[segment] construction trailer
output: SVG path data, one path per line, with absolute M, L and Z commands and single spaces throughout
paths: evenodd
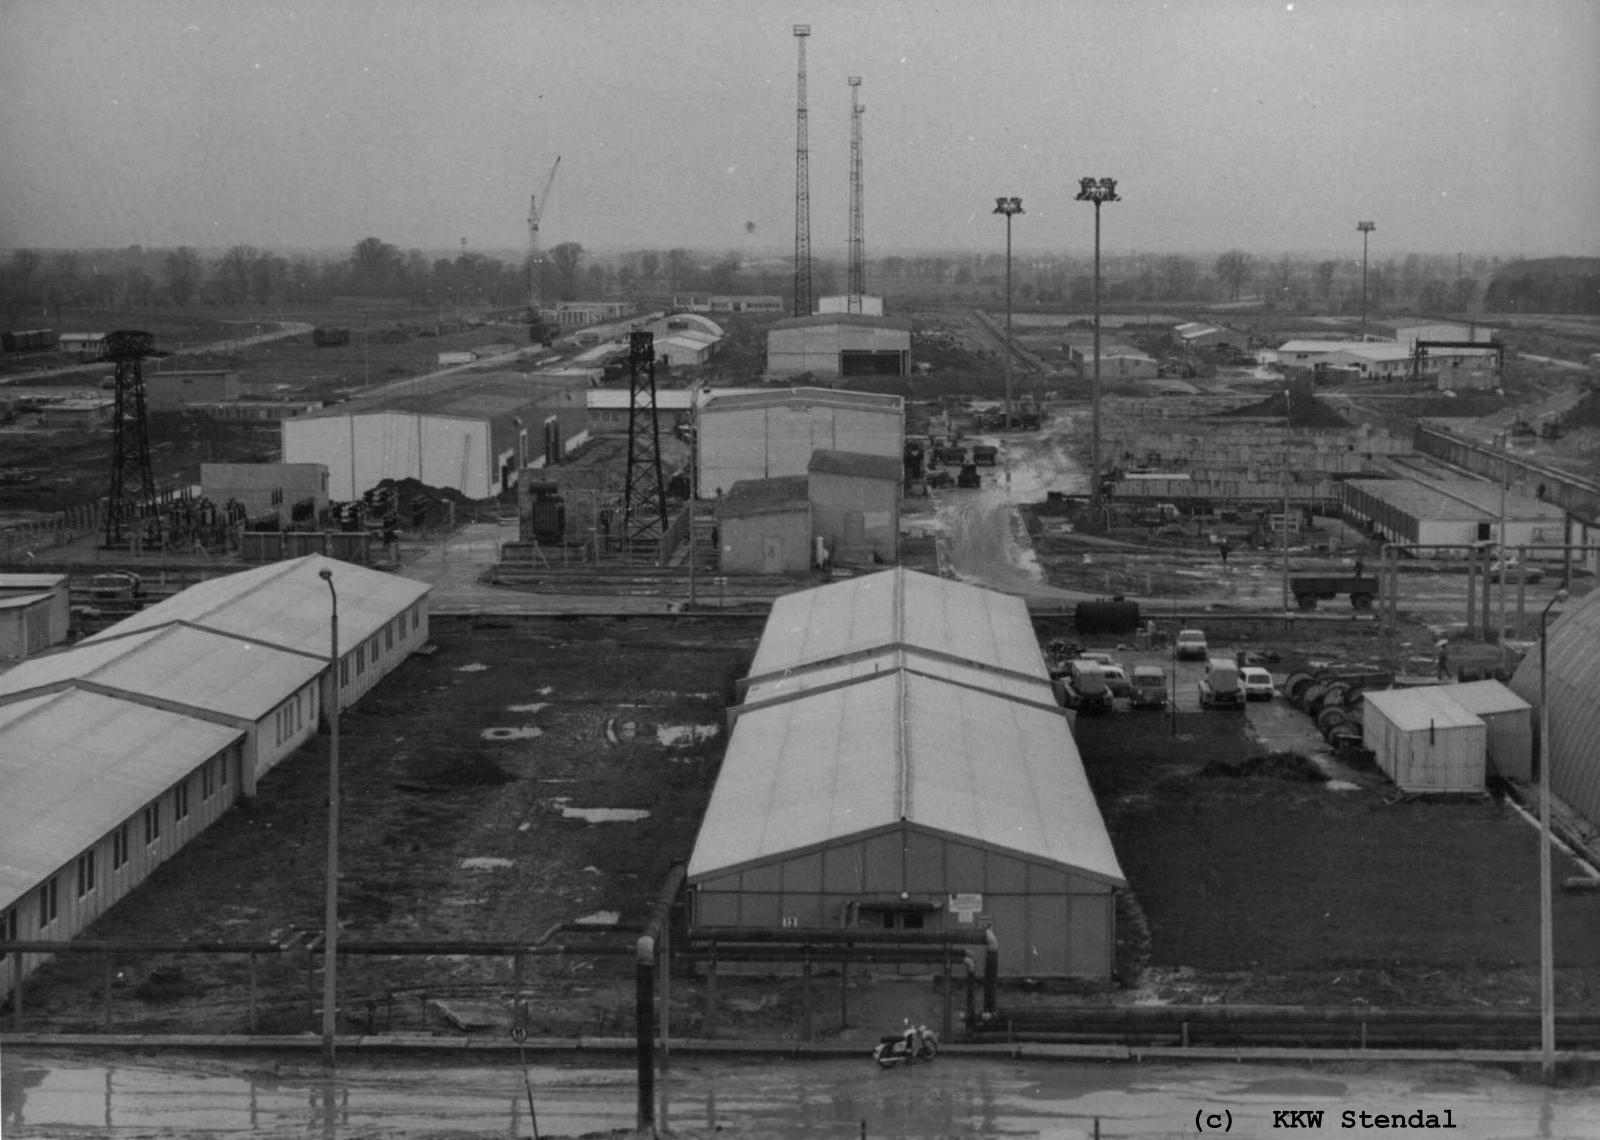
M 1533 706 L 1501 682 L 1493 679 L 1446 686 L 1443 690 L 1464 709 L 1482 719 L 1487 729 L 1486 743 L 1488 767 L 1497 776 L 1526 783 L 1533 779 Z
M 1442 686 L 1368 692 L 1364 698 L 1363 725 L 1364 739 L 1381 770 L 1403 791 L 1411 793 L 1478 793 L 1485 789 L 1487 753 L 1487 727 L 1484 721 L 1455 701 Z

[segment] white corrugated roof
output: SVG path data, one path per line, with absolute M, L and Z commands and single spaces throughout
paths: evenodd
M 1449 696 L 1449 686 L 1424 686 L 1413 688 L 1366 692 L 1364 702 L 1379 712 L 1400 730 L 1407 731 L 1483 726 L 1483 721 Z
M 773 605 L 750 672 L 751 681 L 845 657 L 904 646 L 1048 682 L 1048 675 L 1025 603 L 1019 598 L 901 568 L 897 568 L 779 597 Z
M 799 694 L 870 678 L 902 668 L 912 672 L 963 685 L 989 689 L 1018 699 L 1058 707 L 1048 675 L 1038 678 L 1026 678 L 1013 673 L 987 669 L 910 647 L 889 649 L 866 656 L 818 664 L 814 666 L 769 674 L 750 683 L 742 705 L 732 710 L 737 715 L 743 715 L 742 710 L 763 703 L 791 698 Z
M 329 568 L 337 594 L 341 653 L 377 632 L 388 622 L 431 590 L 428 584 L 315 554 L 203 581 L 104 630 L 86 642 L 99 642 L 179 621 L 325 659 L 330 652 L 330 592 L 318 572 Z
M 10 906 L 45 877 L 68 863 L 143 805 L 243 735 L 240 730 L 100 694 L 75 689 L 0 706 L 0 734 L 6 742 L 0 756 L 0 890 L 0 909 Z
M 32 658 L 0 674 L 0 702 L 12 694 L 41 690 L 78 679 L 129 694 L 130 699 L 145 697 L 257 721 L 324 670 L 326 660 L 176 623 L 103 642 L 88 642 L 64 651 Z
M 1122 885 L 1124 880 L 1065 719 L 1058 712 L 995 693 L 898 670 L 745 713 L 737 720 L 689 865 L 690 880 L 903 824 L 963 839 Z

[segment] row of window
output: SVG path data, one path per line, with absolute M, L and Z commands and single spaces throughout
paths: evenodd
M 358 677 L 364 673 L 369 655 L 374 668 L 378 663 L 381 652 L 392 652 L 397 639 L 404 640 L 407 633 L 406 625 L 409 619 L 411 632 L 420 629 L 420 618 L 421 604 L 417 603 L 408 608 L 406 612 L 385 623 L 383 628 L 355 647 L 353 655 L 347 654 L 341 659 L 339 683 L 341 688 L 349 686 L 351 679 L 352 655 L 354 664 L 354 675 Z
M 97 851 L 91 849 L 79 855 L 74 866 L 76 897 L 82 899 L 96 889 L 98 868 Z M 200 768 L 202 798 L 207 801 L 229 782 L 229 766 L 225 757 L 215 757 Z M 56 920 L 59 913 L 58 876 L 53 876 L 39 887 L 39 927 L 41 932 Z M 140 817 L 146 848 L 160 840 L 162 823 L 162 800 L 158 799 L 143 807 Z M 130 822 L 125 822 L 112 832 L 111 868 L 113 872 L 121 870 L 130 860 Z M 172 788 L 173 821 L 182 822 L 190 813 L 190 779 L 186 778 Z M 15 909 L 7 912 L 0 929 L 7 931 L 5 937 L 15 940 L 17 921 Z
M 287 741 L 292 739 L 304 726 L 304 717 L 301 703 L 303 691 L 297 692 L 281 705 L 275 712 L 275 725 L 276 745 L 280 747 Z

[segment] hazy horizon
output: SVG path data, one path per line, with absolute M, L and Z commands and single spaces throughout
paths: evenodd
M 571 240 L 603 255 L 641 248 L 793 255 L 797 46 L 791 25 L 806 22 L 812 254 L 842 261 L 848 220 L 850 75 L 862 76 L 865 252 L 869 258 L 1003 251 L 1005 224 L 991 213 L 995 196 L 1020 195 L 1026 212 L 1012 221 L 1017 256 L 1082 256 L 1092 249 L 1094 208 L 1073 199 L 1080 176 L 1115 176 L 1122 200 L 1102 207 L 1105 253 L 1361 257 L 1357 220 L 1373 220 L 1372 259 L 1418 254 L 1517 257 L 1600 256 L 1600 5 L 1589 0 L 1534 0 L 1501 9 L 1482 0 L 1191 0 L 1177 5 L 1151 0 L 932 0 L 866 7 L 841 0 L 677 0 L 670 4 L 491 0 L 333 0 L 311 8 L 173 0 L 9 0 L 0 46 L 0 248 L 232 247 L 340 251 L 371 235 L 401 248 L 519 255 L 526 248 L 528 200 L 562 158 L 541 230 L 544 247 Z

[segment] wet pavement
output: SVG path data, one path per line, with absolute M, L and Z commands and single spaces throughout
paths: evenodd
M 1447 1062 L 1292 1064 L 1055 1061 L 943 1057 L 932 1063 L 881 1071 L 864 1055 L 859 1059 L 822 1061 L 677 1059 L 659 1076 L 656 1123 L 661 1135 L 759 1137 L 1017 1137 L 1053 1140 L 1219 1134 L 1262 1138 L 1292 1122 L 1311 1136 L 1366 1137 L 1437 1134 L 1468 1140 L 1600 1137 L 1600 1097 L 1591 1089 L 1548 1089 L 1500 1071 Z M 4 1133 L 8 1137 L 185 1137 L 239 1134 L 267 1137 L 531 1136 L 530 1100 L 542 1138 L 632 1129 L 636 1120 L 635 1070 L 628 1063 L 534 1064 L 524 1070 L 514 1054 L 501 1063 L 344 1062 L 330 1078 L 314 1060 L 259 1058 L 249 1062 L 173 1056 L 99 1061 L 7 1052 L 4 1058 Z M 1377 1115 L 1437 1121 L 1443 1129 L 1379 1127 Z

